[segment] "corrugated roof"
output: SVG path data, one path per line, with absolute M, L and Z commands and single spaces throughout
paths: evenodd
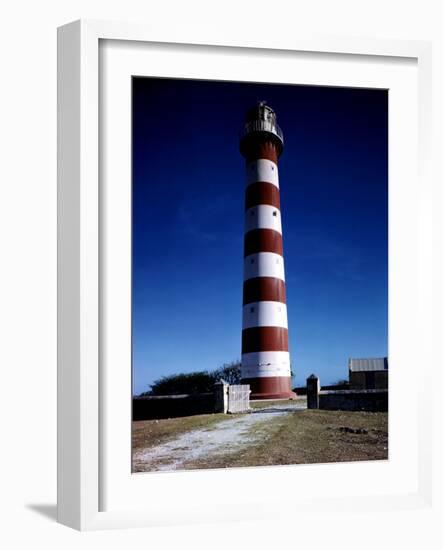
M 379 371 L 388 370 L 388 360 L 387 356 L 382 358 L 353 358 L 349 359 L 349 370 L 353 372 L 370 371 Z

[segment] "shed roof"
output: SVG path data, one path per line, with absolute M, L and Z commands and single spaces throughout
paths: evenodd
M 380 358 L 349 358 L 349 370 L 352 372 L 375 371 L 381 371 L 388 370 L 388 357 L 384 357 Z

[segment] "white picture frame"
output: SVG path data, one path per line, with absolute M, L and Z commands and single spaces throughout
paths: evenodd
M 186 37 L 186 30 L 166 36 L 141 25 L 98 21 L 78 21 L 60 28 L 58 34 L 58 221 L 58 516 L 60 523 L 82 530 L 240 519 L 254 519 L 282 516 L 282 508 L 272 511 L 266 505 L 266 498 L 272 503 L 281 502 L 285 510 L 303 509 L 305 513 L 331 507 L 344 512 L 358 505 L 368 511 L 403 507 L 414 508 L 429 506 L 431 501 L 431 430 L 427 420 L 431 415 L 431 402 L 428 396 L 432 362 L 426 359 L 426 353 L 431 353 L 430 334 L 422 322 L 429 312 L 432 298 L 427 290 L 431 272 L 432 250 L 426 244 L 431 241 L 430 212 L 431 183 L 429 174 L 431 49 L 429 43 L 419 42 L 305 36 L 273 38 L 258 35 L 256 39 L 246 38 L 233 41 L 209 41 L 203 36 Z M 113 385 L 103 387 L 103 369 L 100 346 L 103 318 L 103 302 L 107 296 L 100 283 L 103 275 L 103 232 L 108 229 L 100 221 L 104 206 L 100 177 L 101 147 L 99 122 L 101 109 L 99 89 L 101 62 L 100 46 L 105 40 L 125 46 L 127 56 L 133 46 L 154 44 L 160 60 L 162 46 L 174 46 L 175 52 L 193 45 L 193 51 L 203 54 L 210 62 L 215 50 L 225 52 L 233 59 L 241 55 L 256 54 L 280 59 L 283 66 L 292 54 L 335 57 L 350 63 L 358 59 L 365 63 L 369 74 L 372 61 L 385 60 L 395 67 L 397 62 L 410 61 L 415 65 L 418 93 L 415 98 L 418 123 L 412 126 L 418 139 L 418 149 L 412 151 L 419 175 L 404 173 L 404 178 L 412 178 L 408 209 L 417 198 L 416 224 L 411 224 L 409 238 L 416 248 L 409 260 L 417 267 L 408 282 L 417 286 L 412 301 L 417 338 L 413 352 L 421 352 L 423 380 L 415 385 L 416 404 L 411 420 L 418 430 L 414 437 L 416 456 L 399 478 L 396 489 L 388 489 L 385 493 L 365 491 L 355 494 L 352 481 L 361 476 L 361 471 L 346 465 L 304 467 L 305 478 L 319 477 L 318 485 L 309 498 L 271 490 L 278 478 L 283 483 L 294 467 L 170 474 L 154 474 L 139 483 L 150 484 L 149 503 L 142 507 L 135 497 L 131 503 L 131 490 L 121 489 L 121 502 L 117 493 L 109 510 L 103 507 L 102 484 L 114 482 L 119 473 L 107 480 L 106 453 L 109 452 L 106 427 L 107 404 Z M 189 497 L 190 487 L 198 487 L 195 493 L 226 484 L 226 474 L 233 483 L 247 479 L 252 484 L 258 475 L 265 488 L 261 497 L 250 493 L 228 509 L 222 497 L 210 507 Z M 349 476 L 348 490 L 334 499 L 321 492 L 325 481 L 332 471 L 339 483 L 343 476 Z M 194 68 L 171 69 L 171 74 L 184 77 L 195 77 L 199 73 L 198 62 Z M 175 489 L 177 497 L 174 505 L 162 498 L 162 494 Z M 123 432 L 119 432 L 121 449 L 130 444 Z M 403 482 L 412 470 L 416 473 L 408 484 Z M 388 475 L 380 465 L 380 472 L 374 470 L 373 475 Z M 399 231 L 407 220 L 399 216 Z M 399 294 L 394 300 L 394 305 L 401 303 Z M 117 414 L 123 405 L 116 405 Z

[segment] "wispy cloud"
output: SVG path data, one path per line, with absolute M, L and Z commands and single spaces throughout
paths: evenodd
M 365 281 L 364 270 L 364 263 L 359 257 L 355 256 L 353 257 L 347 257 L 343 258 L 339 264 L 335 264 L 331 269 L 331 273 L 338 278 L 358 282 Z
M 364 272 L 364 266 L 366 262 L 362 251 L 357 250 L 353 247 L 347 246 L 345 242 L 340 242 L 329 235 L 314 230 L 306 233 L 290 236 L 291 248 L 291 254 L 293 261 L 300 262 L 312 268 L 316 266 L 324 272 L 329 272 L 331 276 L 352 281 L 362 281 L 365 279 Z
M 212 197 L 204 196 L 195 196 L 185 200 L 179 206 L 177 212 L 177 221 L 182 231 L 195 238 L 207 242 L 212 242 L 235 238 L 238 232 L 236 222 L 233 229 L 233 219 L 239 217 L 237 212 L 239 204 L 230 194 L 225 194 Z

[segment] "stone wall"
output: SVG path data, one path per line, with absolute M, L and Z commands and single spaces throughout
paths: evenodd
M 320 382 L 317 376 L 312 375 L 307 378 L 307 403 L 308 409 L 338 410 L 357 411 L 388 411 L 388 389 L 383 389 L 355 390 L 350 389 L 344 390 L 321 390 Z
M 133 398 L 133 421 L 144 420 L 172 418 L 202 414 L 210 414 L 214 412 L 215 408 L 215 402 L 214 393 L 204 393 L 206 394 L 186 395 L 156 396 L 137 397 Z
M 349 383 L 343 383 L 341 384 L 337 384 L 321 386 L 323 390 L 339 390 L 350 389 Z M 293 388 L 293 390 L 297 395 L 298 396 L 303 396 L 307 395 L 307 387 L 305 386 L 298 386 Z
M 319 396 L 319 409 L 330 410 L 372 411 L 388 411 L 388 390 L 339 390 L 337 391 L 320 391 Z
M 133 397 L 133 421 L 182 417 L 202 414 L 247 412 L 249 409 L 249 399 L 250 389 L 249 385 L 230 385 L 222 381 L 215 384 L 213 392 L 209 393 L 182 395 L 152 396 Z

